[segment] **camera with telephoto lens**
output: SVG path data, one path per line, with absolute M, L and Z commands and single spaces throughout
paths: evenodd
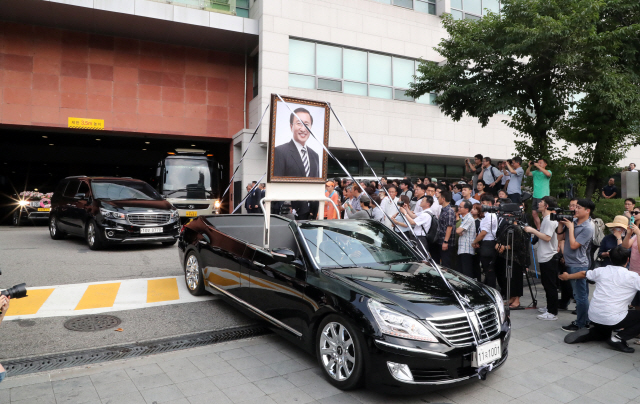
M 549 219 L 552 221 L 562 221 L 566 219 L 567 220 L 572 221 L 574 217 L 574 212 L 570 210 L 559 208 L 552 208 L 554 209 L 549 209 L 553 211 L 550 215 Z
M 486 213 L 494 213 L 504 220 L 510 225 L 517 225 L 522 227 L 526 225 L 526 217 L 525 213 L 522 209 L 519 204 L 515 203 L 504 203 L 497 206 L 492 206 L 482 205 L 482 211 Z
M 26 283 L 22 283 L 7 289 L 0 289 L 0 295 L 7 296 L 11 299 L 17 299 L 22 298 L 27 296 L 27 294 Z M 0 275 L 2 275 L 2 273 L 0 270 Z

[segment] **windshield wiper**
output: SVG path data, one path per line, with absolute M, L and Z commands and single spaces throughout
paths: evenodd
M 178 192 L 188 192 L 193 190 L 183 189 L 181 189 L 170 191 L 166 193 L 165 192 L 165 196 L 168 196 Z M 208 195 L 213 195 L 213 191 L 211 191 L 204 189 L 197 189 L 192 191 L 199 192 L 205 192 L 210 194 Z

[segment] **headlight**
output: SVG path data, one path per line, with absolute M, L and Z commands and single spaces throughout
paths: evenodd
M 423 341 L 434 342 L 439 342 L 430 331 L 422 324 L 418 321 L 410 317 L 390 309 L 373 299 L 369 299 L 368 306 L 373 315 L 378 326 L 383 334 L 404 338 Z
M 180 217 L 179 215 L 179 211 L 177 210 L 171 210 L 171 220 L 175 220 L 179 218 Z
M 111 219 L 117 219 L 124 220 L 126 219 L 126 215 L 122 213 L 117 212 L 108 210 L 100 207 L 100 211 L 104 218 Z
M 215 200 L 214 203 L 214 208 L 220 208 L 221 204 L 222 203 L 218 200 Z
M 499 291 L 494 288 L 490 287 L 487 288 L 492 292 L 494 297 L 496 301 L 496 306 L 497 306 L 500 317 L 500 324 L 504 323 L 504 322 L 506 318 L 506 313 L 503 300 L 501 295 Z
M 29 205 L 29 201 L 23 200 L 19 200 L 18 202 L 19 206 L 25 206 Z

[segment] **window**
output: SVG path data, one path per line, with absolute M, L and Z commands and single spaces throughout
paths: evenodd
M 249 18 L 249 9 L 250 5 L 249 4 L 249 0 L 236 0 L 236 15 L 241 17 L 248 18 Z
M 478 20 L 489 11 L 496 13 L 500 12 L 500 0 L 451 0 L 451 13 L 454 19 L 463 19 Z
M 80 180 L 71 180 L 65 190 L 63 196 L 69 198 L 73 198 L 76 194 L 80 184 Z
M 415 10 L 416 11 L 430 14 L 435 15 L 436 13 L 435 0 L 374 0 L 374 1 L 385 4 L 392 5 Z
M 413 177 L 424 178 L 425 176 L 425 166 L 424 164 L 412 163 L 406 163 L 406 176 Z
M 447 177 L 454 178 L 459 178 L 463 176 L 464 172 L 464 167 L 462 166 L 457 166 L 447 165 L 446 168 L 446 173 Z
M 445 166 L 443 165 L 434 165 L 428 164 L 427 167 L 427 175 L 430 177 L 444 177 L 445 175 Z
M 293 39 L 289 40 L 289 87 L 340 92 L 347 94 L 430 104 L 434 104 L 435 94 L 426 94 L 416 100 L 404 94 L 410 87 L 419 64 L 416 60 L 371 52 Z
M 384 165 L 384 175 L 389 176 L 405 176 L 405 172 L 404 163 L 398 162 L 385 162 Z
M 383 171 L 383 162 L 381 161 L 368 161 L 371 167 L 375 172 L 376 175 L 378 176 L 382 175 Z M 365 175 L 369 176 L 369 175 L 373 176 L 373 174 L 369 168 L 370 167 L 363 166 L 364 171 Z

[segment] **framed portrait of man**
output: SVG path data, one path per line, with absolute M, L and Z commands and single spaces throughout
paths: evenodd
M 271 112 L 268 157 L 268 182 L 324 183 L 327 174 L 328 156 L 322 145 L 328 146 L 329 132 L 329 108 L 327 103 L 282 96 L 285 105 L 275 94 L 271 95 Z M 311 129 L 312 135 L 307 128 Z

